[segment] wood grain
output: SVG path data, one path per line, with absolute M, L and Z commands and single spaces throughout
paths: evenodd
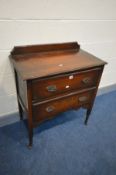
M 29 148 L 32 147 L 33 139 L 33 128 L 42 122 L 50 119 L 62 112 L 73 109 L 77 109 L 81 107 L 87 109 L 87 113 L 85 121 L 85 124 L 87 124 L 92 108 L 97 91 L 100 80 L 104 66 L 107 63 L 90 54 L 80 49 L 80 46 L 75 42 L 71 43 L 51 44 L 31 46 L 25 46 L 15 47 L 11 53 L 10 59 L 12 62 L 14 67 L 16 80 L 17 97 L 19 106 L 19 110 L 20 118 L 23 119 L 22 112 L 25 111 L 27 115 L 28 126 L 29 140 Z
M 61 44 L 61 46 L 56 44 L 54 48 L 53 45 L 46 45 L 44 49 L 44 44 L 42 50 L 41 47 L 37 46 L 36 47 L 33 51 L 33 46 L 31 47 L 15 47 L 11 53 L 11 54 L 13 57 L 14 66 L 16 67 L 17 71 L 19 71 L 21 76 L 23 80 L 27 80 L 35 78 L 39 78 L 48 76 L 62 73 L 72 71 L 98 66 L 106 64 L 105 63 L 105 62 L 86 52 L 80 49 L 79 48 L 78 44 L 73 43 L 72 45 L 70 43 L 66 43 L 68 44 Z M 51 51 L 53 47 L 53 52 L 49 51 L 50 46 L 51 46 Z M 71 49 L 62 49 L 66 47 L 66 45 L 68 45 L 67 48 L 69 48 Z M 39 54 L 39 48 L 41 51 Z M 29 54 L 26 54 L 28 50 Z M 35 51 L 37 53 L 31 53 Z M 37 52 L 37 48 L 38 47 L 38 54 Z M 70 45 L 72 46 L 72 51 L 71 48 Z M 62 51 L 57 51 L 60 50 L 61 47 L 61 50 Z M 48 49 L 46 48 L 47 46 L 48 48 Z M 55 47 L 56 49 L 56 50 L 54 49 Z M 47 53 L 46 51 L 47 49 Z

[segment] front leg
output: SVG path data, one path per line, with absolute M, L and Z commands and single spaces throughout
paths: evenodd
M 30 126 L 28 130 L 29 138 L 29 144 L 27 145 L 29 149 L 31 149 L 33 144 L 33 128 L 31 127 Z
M 84 121 L 85 125 L 87 125 L 89 117 L 91 113 L 92 109 L 92 106 L 91 108 L 87 109 L 85 123 Z
M 32 148 L 33 140 L 33 123 L 32 116 L 33 118 L 32 107 L 32 84 L 31 80 L 27 82 L 27 90 L 28 104 L 27 118 L 28 122 L 28 127 L 29 141 L 28 148 L 31 149 Z

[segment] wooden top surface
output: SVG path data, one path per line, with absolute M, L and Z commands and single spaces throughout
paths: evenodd
M 69 72 L 82 69 L 98 66 L 106 64 L 107 63 L 90 54 L 80 49 L 78 44 L 75 41 L 75 43 L 55 44 L 55 48 L 53 44 L 51 45 L 43 45 L 33 46 L 19 47 L 15 47 L 13 51 L 11 53 L 11 59 L 16 69 L 20 74 L 24 81 L 25 80 L 44 77 L 56 74 L 64 73 L 65 72 Z

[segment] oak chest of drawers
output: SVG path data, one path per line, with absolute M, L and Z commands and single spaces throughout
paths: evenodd
M 29 147 L 33 146 L 32 145 L 33 133 L 33 128 L 42 122 L 43 122 L 54 117 L 58 114 L 67 110 L 76 109 L 82 107 L 87 109 L 85 124 L 87 124 L 88 119 L 91 112 L 94 101 L 104 66 L 107 63 L 103 61 L 88 53 L 81 49 L 77 42 L 73 42 L 71 43 L 52 44 L 40 45 L 24 46 L 14 47 L 11 53 L 10 58 L 13 65 L 14 70 L 17 93 L 17 97 L 19 110 L 20 118 L 23 119 L 23 111 L 27 112 L 28 129 L 29 133 Z

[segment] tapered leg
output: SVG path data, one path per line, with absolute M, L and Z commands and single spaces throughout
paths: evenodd
M 30 127 L 28 131 L 29 137 L 29 144 L 27 145 L 29 149 L 31 149 L 33 144 L 33 128 Z
M 32 116 L 33 118 L 32 107 L 32 83 L 33 82 L 29 81 L 27 83 L 27 91 L 28 105 L 27 117 L 28 121 L 28 127 L 29 141 L 28 148 L 31 149 L 32 148 L 33 140 L 33 123 Z
M 87 109 L 86 118 L 84 123 L 85 123 L 86 126 L 88 121 L 88 120 L 92 110 L 92 108 L 88 108 L 90 109 Z
M 33 131 L 32 118 L 32 113 L 31 109 L 29 109 L 27 114 L 29 115 L 27 115 L 28 119 L 28 129 L 29 141 L 28 148 L 31 149 L 33 144 Z
M 19 102 L 18 103 L 19 112 L 20 120 L 23 120 L 23 110 Z

